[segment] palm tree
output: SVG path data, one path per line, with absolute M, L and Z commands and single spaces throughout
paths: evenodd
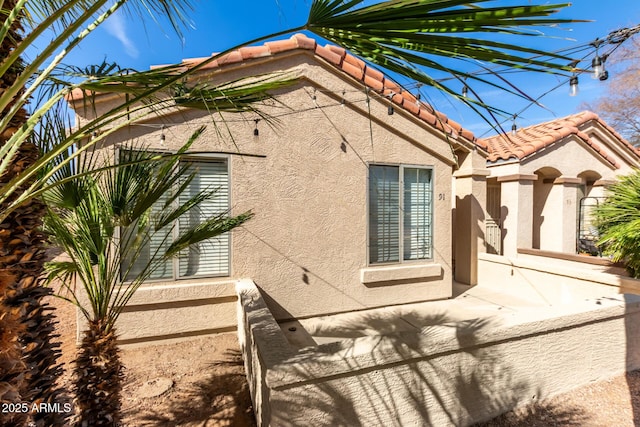
M 67 52 L 79 43 L 91 30 L 79 31 L 88 23 L 92 29 L 125 3 L 120 1 L 108 9 L 104 7 L 107 1 L 61 0 L 37 1 L 9 0 L 2 2 L 0 13 L 3 25 L 0 31 L 0 302 L 0 402 L 7 403 L 25 402 L 52 403 L 59 400 L 55 380 L 61 371 L 56 362 L 59 352 L 52 341 L 53 319 L 50 308 L 43 304 L 43 298 L 51 294 L 51 290 L 41 285 L 40 276 L 43 270 L 45 237 L 40 229 L 45 206 L 32 193 L 46 181 L 39 181 L 35 173 L 47 162 L 48 154 L 40 158 L 38 149 L 32 140 L 33 133 L 43 116 L 66 92 L 60 91 L 28 116 L 25 107 L 35 92 L 50 75 Z M 170 15 L 172 24 L 177 28 L 189 5 L 189 1 L 139 0 L 138 6 L 156 13 L 161 11 Z M 53 31 L 54 37 L 40 53 L 28 64 L 23 63 L 22 54 L 47 31 Z M 33 414 L 33 421 L 38 425 L 63 425 L 65 413 L 44 411 Z M 0 413 L 0 423 L 9 425 L 26 422 L 25 414 L 4 412 Z M 47 63 L 51 64 L 43 70 L 39 69 Z M 64 47 L 62 55 L 56 53 Z
M 44 234 L 39 230 L 45 205 L 34 199 L 31 203 L 21 205 L 20 209 L 0 222 L 0 401 L 9 403 L 34 401 L 38 398 L 46 402 L 57 401 L 58 390 L 54 385 L 61 368 L 56 363 L 58 351 L 52 341 L 53 321 L 51 313 L 41 302 L 43 298 L 51 293 L 50 289 L 40 286 L 37 278 L 42 271 Z M 0 116 L 4 125 L 0 130 L 0 147 L 5 148 L 14 132 L 26 122 L 27 116 L 25 109 L 14 101 L 2 106 Z M 0 175 L 0 186 L 22 173 L 37 158 L 38 150 L 34 144 L 25 142 L 15 152 L 11 167 Z M 10 23 L 0 43 L 0 58 L 9 58 L 21 41 L 22 26 L 20 19 L 13 19 Z M 19 57 L 5 69 L 0 80 L 0 90 L 4 93 L 10 90 L 17 77 L 23 73 L 24 66 Z M 0 418 L 16 424 L 25 421 L 26 415 L 16 411 L 12 415 L 4 411 Z M 6 1 L 0 11 L 0 17 L 7 19 L 7 12 L 15 9 L 16 1 Z M 64 416 L 57 414 L 43 417 L 51 424 L 61 424 Z M 4 212 L 11 199 L 0 202 L 0 212 Z M 17 98 L 25 92 L 23 87 L 16 92 Z M 6 120 L 12 109 L 14 113 Z M 18 192 L 23 189 L 24 185 L 18 188 Z
M 612 261 L 623 261 L 632 277 L 640 279 L 640 171 L 636 171 L 623 177 L 608 189 L 605 201 L 594 209 L 595 222 L 599 235 L 598 245 L 603 248 L 603 254 L 611 256 Z
M 53 292 L 41 282 L 45 252 L 43 246 L 45 239 L 40 229 L 45 206 L 38 199 L 51 183 L 51 179 L 56 170 L 108 135 L 108 131 L 90 140 L 59 164 L 54 161 L 61 154 L 83 141 L 97 129 L 119 120 L 119 125 L 112 127 L 111 132 L 151 112 L 173 107 L 178 103 L 230 111 L 253 111 L 252 104 L 267 97 L 266 92 L 295 81 L 285 78 L 275 81 L 267 78 L 229 83 L 212 88 L 186 85 L 176 78 L 178 66 L 136 73 L 110 66 L 89 68 L 85 70 L 70 70 L 60 66 L 61 55 L 51 58 L 53 52 L 66 44 L 67 51 L 77 45 L 86 35 L 87 31 L 74 36 L 73 31 L 90 22 L 90 29 L 102 22 L 127 2 L 118 2 L 110 8 L 101 11 L 105 1 L 49 1 L 28 3 L 40 7 L 25 12 L 25 2 L 4 2 L 3 15 L 11 26 L 5 34 L 1 32 L 4 61 L 0 63 L 3 90 L 0 94 L 0 105 L 3 109 L 0 118 L 0 287 L 0 325 L 2 329 L 0 357 L 0 401 L 10 403 L 19 401 L 52 403 L 60 401 L 61 390 L 54 384 L 62 369 L 56 363 L 59 351 L 52 341 L 53 315 L 42 299 Z M 47 122 L 56 115 L 47 114 L 59 107 L 65 96 L 75 89 L 98 91 L 107 89 L 125 95 L 129 101 L 79 129 L 40 137 L 39 146 L 46 148 L 39 154 L 35 142 L 41 129 L 49 129 Z M 138 0 L 137 4 L 152 12 L 166 12 L 173 17 L 172 22 L 177 29 L 188 1 Z M 63 27 L 51 43 L 25 68 L 19 54 L 43 32 L 56 26 Z M 46 425 L 62 425 L 67 414 L 55 411 L 43 411 L 32 414 L 35 423 Z M 29 21 L 30 33 L 21 41 L 20 30 L 26 16 L 42 18 L 39 22 Z M 29 118 L 23 108 L 33 96 L 38 87 L 44 97 L 33 103 L 32 113 Z M 164 90 L 171 94 L 169 98 L 156 97 L 155 93 Z M 43 70 L 37 69 L 48 60 L 52 62 Z M 10 417 L 4 412 L 0 417 L 0 422 Z M 13 423 L 19 417 L 11 416 Z
M 84 171 L 96 170 L 96 159 L 92 156 L 62 170 L 56 177 L 63 180 L 72 174 L 83 177 L 65 182 L 46 193 L 45 198 L 49 207 L 45 221 L 45 229 L 51 234 L 53 242 L 63 248 L 69 260 L 48 263 L 49 280 L 60 279 L 87 322 L 75 368 L 75 399 L 78 412 L 78 425 L 103 426 L 119 426 L 120 395 L 122 372 L 116 339 L 116 322 L 123 309 L 140 285 L 168 260 L 179 255 L 185 249 L 216 237 L 247 221 L 253 215 L 249 212 L 232 217 L 226 212 L 217 212 L 201 223 L 180 228 L 180 236 L 173 240 L 175 224 L 201 206 L 203 202 L 215 197 L 216 188 L 209 188 L 191 196 L 189 185 L 197 173 L 192 164 L 181 160 L 181 156 L 165 156 L 150 154 L 141 148 L 121 148 L 118 168 L 104 168 L 100 174 L 83 175 Z M 131 264 L 122 269 L 121 260 L 139 259 L 142 251 L 151 254 L 143 266 Z M 200 129 L 177 154 L 183 154 L 203 129 Z M 80 293 L 86 294 L 88 303 L 82 303 Z
M 397 0 L 380 2 L 369 6 L 361 6 L 366 0 L 313 0 L 307 24 L 243 43 L 245 45 L 297 31 L 307 31 L 334 42 L 371 63 L 442 91 L 461 100 L 478 112 L 508 114 L 502 109 L 484 104 L 480 99 L 461 96 L 456 87 L 428 74 L 425 69 L 448 73 L 452 82 L 474 80 L 522 97 L 529 98 L 506 79 L 498 75 L 497 81 L 488 79 L 485 75 L 496 74 L 488 65 L 547 73 L 566 73 L 575 70 L 567 64 L 575 63 L 572 58 L 528 47 L 519 40 L 509 43 L 493 41 L 482 35 L 497 33 L 505 34 L 514 38 L 540 36 L 538 28 L 577 21 L 547 17 L 568 4 L 497 7 L 481 7 L 487 0 Z M 0 175 L 7 170 L 17 149 L 24 144 L 47 110 L 74 90 L 82 89 L 88 96 L 96 92 L 127 94 L 127 101 L 73 133 L 64 145 L 53 150 L 25 173 L 0 188 L 0 202 L 8 199 L 48 161 L 80 140 L 88 138 L 95 130 L 112 125 L 114 118 L 127 118 L 125 125 L 150 112 L 139 105 L 142 100 L 147 108 L 156 93 L 165 90 L 175 94 L 180 83 L 216 59 L 237 48 L 237 45 L 186 70 L 178 66 L 161 68 L 141 73 L 123 73 L 75 75 L 75 80 L 54 79 L 59 85 L 33 114 L 26 126 L 1 148 Z M 68 25 L 69 15 L 74 17 L 72 26 L 67 25 L 61 36 L 53 41 L 29 66 L 18 81 L 0 96 L 0 108 L 4 108 L 12 98 L 34 76 L 34 83 L 14 107 L 25 105 L 29 96 L 48 79 L 53 77 L 64 56 L 59 54 L 41 73 L 36 68 L 45 63 L 57 46 L 61 46 L 70 38 L 64 52 L 71 50 L 88 34 L 88 30 L 75 37 L 69 36 L 94 15 L 106 1 L 58 1 L 60 10 L 48 11 L 52 16 L 36 28 L 39 35 L 58 18 Z M 90 23 L 93 29 L 122 6 L 142 4 L 153 12 L 166 11 L 176 26 L 184 15 L 187 1 L 120 0 Z M 44 178 L 35 182 L 0 213 L 0 220 L 18 206 L 34 197 L 46 182 Z M 0 67 L 0 73 L 5 73 L 7 64 L 17 62 L 16 54 L 23 51 L 33 39 L 25 39 L 20 51 L 14 51 Z M 464 65 L 470 63 L 486 67 L 485 73 L 471 73 L 464 71 Z M 6 130 L 6 120 L 15 113 L 15 107 L 0 123 L 0 131 Z M 443 65 L 443 58 L 456 60 L 460 67 Z M 84 77 L 79 83 L 76 77 Z

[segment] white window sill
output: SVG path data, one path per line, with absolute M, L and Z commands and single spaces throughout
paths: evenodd
M 431 263 L 429 264 L 395 265 L 391 266 L 380 266 L 364 268 L 360 270 L 360 279 L 363 284 L 369 284 L 383 282 L 399 281 L 426 278 L 426 279 L 440 277 L 442 274 L 442 268 L 440 264 Z

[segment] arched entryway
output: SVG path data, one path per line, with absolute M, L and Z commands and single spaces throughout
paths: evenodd
M 598 234 L 593 222 L 593 210 L 603 199 L 602 186 L 595 186 L 595 183 L 601 180 L 602 176 L 598 173 L 594 171 L 584 171 L 577 176 L 583 181 L 578 187 L 577 204 L 576 239 L 576 252 L 594 255 L 600 255 L 600 251 L 596 245 Z

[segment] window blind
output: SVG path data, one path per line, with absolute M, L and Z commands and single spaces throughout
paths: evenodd
M 404 236 L 404 260 L 427 259 L 432 257 L 432 200 L 431 177 L 432 171 L 428 169 L 412 168 L 404 167 L 404 220 L 403 224 Z
M 414 168 L 402 166 L 370 165 L 369 170 L 369 263 L 383 263 L 432 258 L 433 241 L 432 220 L 433 216 L 432 183 L 432 170 L 428 168 Z M 399 236 L 402 229 L 402 238 Z
M 134 224 L 121 230 L 121 276 L 123 280 L 130 281 L 140 274 L 152 258 L 163 253 L 172 242 L 175 229 L 181 234 L 209 218 L 226 214 L 229 209 L 229 191 L 227 160 L 208 160 L 204 161 L 188 161 L 190 171 L 197 172 L 194 177 L 178 200 L 181 205 L 200 192 L 215 190 L 215 195 L 212 199 L 202 202 L 199 207 L 188 212 L 175 224 L 154 232 L 151 224 L 158 218 L 164 204 L 168 198 L 168 194 L 163 196 L 153 205 L 148 220 L 150 225 L 144 228 Z M 183 278 L 198 276 L 210 276 L 229 275 L 230 251 L 230 243 L 228 234 L 224 234 L 191 247 L 179 254 L 178 258 L 159 262 L 149 278 L 153 280 Z M 176 181 L 176 186 L 182 184 Z
M 225 161 L 207 161 L 205 162 L 191 162 L 189 167 L 197 172 L 195 177 L 190 183 L 186 191 L 180 198 L 180 203 L 184 203 L 191 197 L 202 191 L 208 191 L 215 190 L 215 196 L 201 204 L 199 209 L 191 211 L 180 220 L 179 229 L 181 233 L 206 219 L 224 214 L 229 210 L 229 191 L 227 165 Z M 179 277 L 226 275 L 229 271 L 229 235 L 225 234 L 193 246 L 181 253 L 179 257 Z
M 369 198 L 370 207 L 369 212 L 369 242 L 370 248 L 369 255 L 371 263 L 375 263 L 399 261 L 400 220 L 399 209 L 399 168 L 395 166 L 389 166 L 371 165 L 369 171 L 370 175 Z

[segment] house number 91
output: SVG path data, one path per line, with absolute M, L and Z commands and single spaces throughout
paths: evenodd
M 446 193 L 439 193 L 438 196 L 438 200 L 444 200 L 446 199 L 445 194 Z

